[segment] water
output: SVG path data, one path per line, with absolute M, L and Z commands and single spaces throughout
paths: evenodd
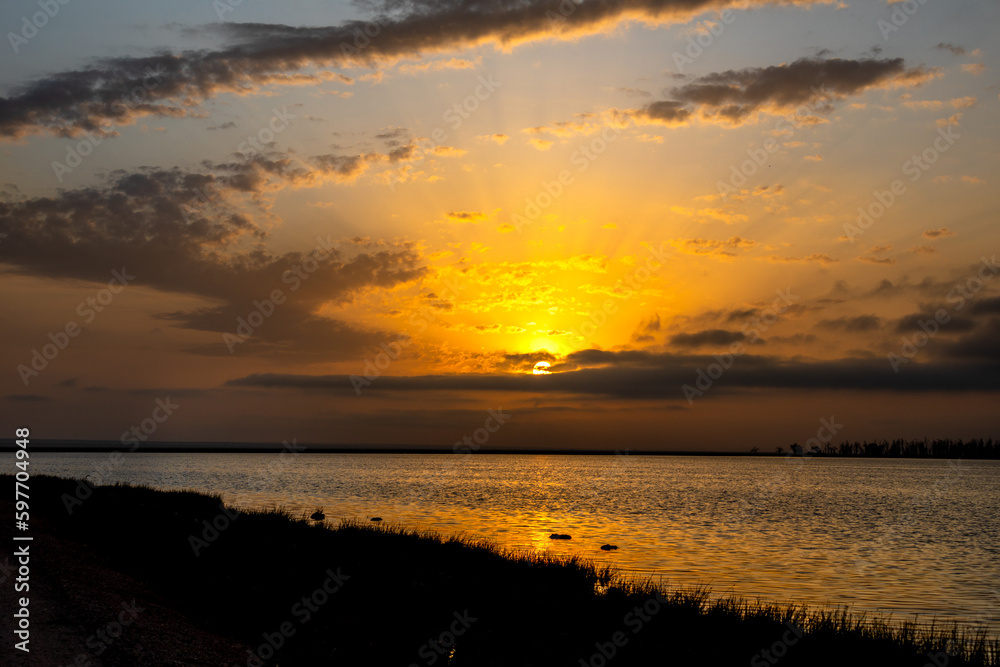
M 506 547 L 578 555 L 615 566 L 631 575 L 660 577 L 673 586 L 709 585 L 714 593 L 824 606 L 847 605 L 858 611 L 892 613 L 895 619 L 941 620 L 986 626 L 995 635 L 1000 626 L 1000 461 L 972 461 L 710 457 L 318 454 L 126 454 L 118 465 L 108 454 L 34 454 L 32 472 L 152 485 L 161 488 L 187 488 L 223 494 L 225 502 L 254 507 L 282 506 L 299 515 L 323 507 L 328 519 L 382 517 L 385 521 L 442 533 L 485 537 Z M 549 540 L 553 532 L 572 534 L 570 541 Z M 618 551 L 600 551 L 605 542 L 619 545 Z

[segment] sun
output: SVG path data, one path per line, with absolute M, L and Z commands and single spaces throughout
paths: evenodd
M 536 375 L 544 375 L 551 374 L 550 368 L 551 364 L 546 361 L 539 361 L 534 367 L 532 372 Z

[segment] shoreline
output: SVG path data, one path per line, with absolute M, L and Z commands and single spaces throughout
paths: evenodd
M 117 643 L 108 646 L 102 664 L 168 664 L 149 660 L 156 646 L 159 637 L 193 636 L 191 649 L 210 657 L 194 664 L 259 664 L 314 664 L 435 664 L 470 665 L 642 665 L 662 663 L 712 665 L 746 664 L 784 650 L 780 665 L 925 665 L 937 653 L 947 657 L 947 665 L 1000 665 L 1000 641 L 944 626 L 932 631 L 910 623 L 854 615 L 843 609 L 808 609 L 731 597 L 714 599 L 706 589 L 679 591 L 628 579 L 582 559 L 510 553 L 486 542 L 423 534 L 398 527 L 346 522 L 336 526 L 300 519 L 278 511 L 241 510 L 223 505 L 219 496 L 124 485 L 93 487 L 93 494 L 68 514 L 60 495 L 73 491 L 79 480 L 40 476 L 32 478 L 32 528 L 41 561 L 56 559 L 38 574 L 65 599 L 65 615 L 113 590 L 138 593 L 136 604 L 155 611 L 139 615 Z M 70 645 L 80 640 L 86 655 L 86 639 L 105 624 L 108 612 L 90 612 L 68 624 L 49 619 Z M 90 577 L 73 575 L 78 568 L 92 568 Z M 227 656 L 243 653 L 238 663 Z
M 828 459 L 935 460 L 957 459 L 972 460 L 1000 460 L 1000 449 L 989 442 L 988 452 L 984 454 L 962 448 L 920 455 L 874 454 L 863 453 L 849 454 L 785 450 L 779 451 L 744 451 L 628 449 L 518 448 L 492 448 L 470 447 L 459 443 L 451 447 L 432 447 L 416 445 L 373 445 L 359 444 L 297 443 L 294 447 L 295 454 L 422 454 L 564 456 L 650 456 L 654 457 L 675 456 Z M 237 453 L 280 453 L 289 451 L 288 444 L 230 442 L 163 442 L 128 445 L 120 441 L 98 440 L 32 439 L 32 448 L 35 453 Z M 0 442 L 0 452 L 14 452 L 18 447 L 12 442 Z

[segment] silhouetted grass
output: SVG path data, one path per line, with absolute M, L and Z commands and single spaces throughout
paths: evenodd
M 205 524 L 224 516 L 219 496 L 119 485 L 94 488 L 92 496 L 68 514 L 60 497 L 75 490 L 77 481 L 48 477 L 32 478 L 32 510 L 53 534 L 89 545 L 120 569 L 138 577 L 197 622 L 219 634 L 228 635 L 255 649 L 285 622 L 296 630 L 267 665 L 452 665 L 456 666 L 661 665 L 928 665 L 932 657 L 950 651 L 947 666 L 1000 666 L 1000 644 L 984 635 L 964 633 L 957 627 L 926 628 L 848 612 L 727 597 L 714 599 L 707 589 L 668 590 L 651 581 L 634 581 L 586 560 L 512 551 L 469 537 L 444 537 L 392 525 L 346 521 L 334 526 L 308 521 L 282 510 L 244 510 L 195 554 L 190 537 L 204 538 Z M 304 620 L 295 609 L 339 569 L 344 584 Z M 454 624 L 456 617 L 474 618 L 445 652 L 436 654 L 427 644 Z M 789 636 L 796 639 L 773 664 L 761 654 Z M 613 644 L 616 631 L 626 640 L 622 647 Z M 801 628 L 801 639 L 787 633 Z M 635 613 L 645 606 L 645 620 Z

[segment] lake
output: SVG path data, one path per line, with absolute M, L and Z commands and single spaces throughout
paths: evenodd
M 221 494 L 227 503 L 248 507 L 282 506 L 298 515 L 323 507 L 328 519 L 381 517 L 387 522 L 423 530 L 482 537 L 513 549 L 531 549 L 561 555 L 576 555 L 613 565 L 631 576 L 662 578 L 675 587 L 709 586 L 714 593 L 825 606 L 848 605 L 857 611 L 891 613 L 895 619 L 935 619 L 987 626 L 994 635 L 1000 627 L 1000 462 L 779 457 L 455 455 L 411 454 L 198 454 L 181 453 L 63 454 L 33 453 L 32 473 L 146 484 L 165 489 L 192 489 Z M 549 540 L 551 533 L 571 534 L 572 540 Z M 600 551 L 605 542 L 619 546 L 618 551 Z

